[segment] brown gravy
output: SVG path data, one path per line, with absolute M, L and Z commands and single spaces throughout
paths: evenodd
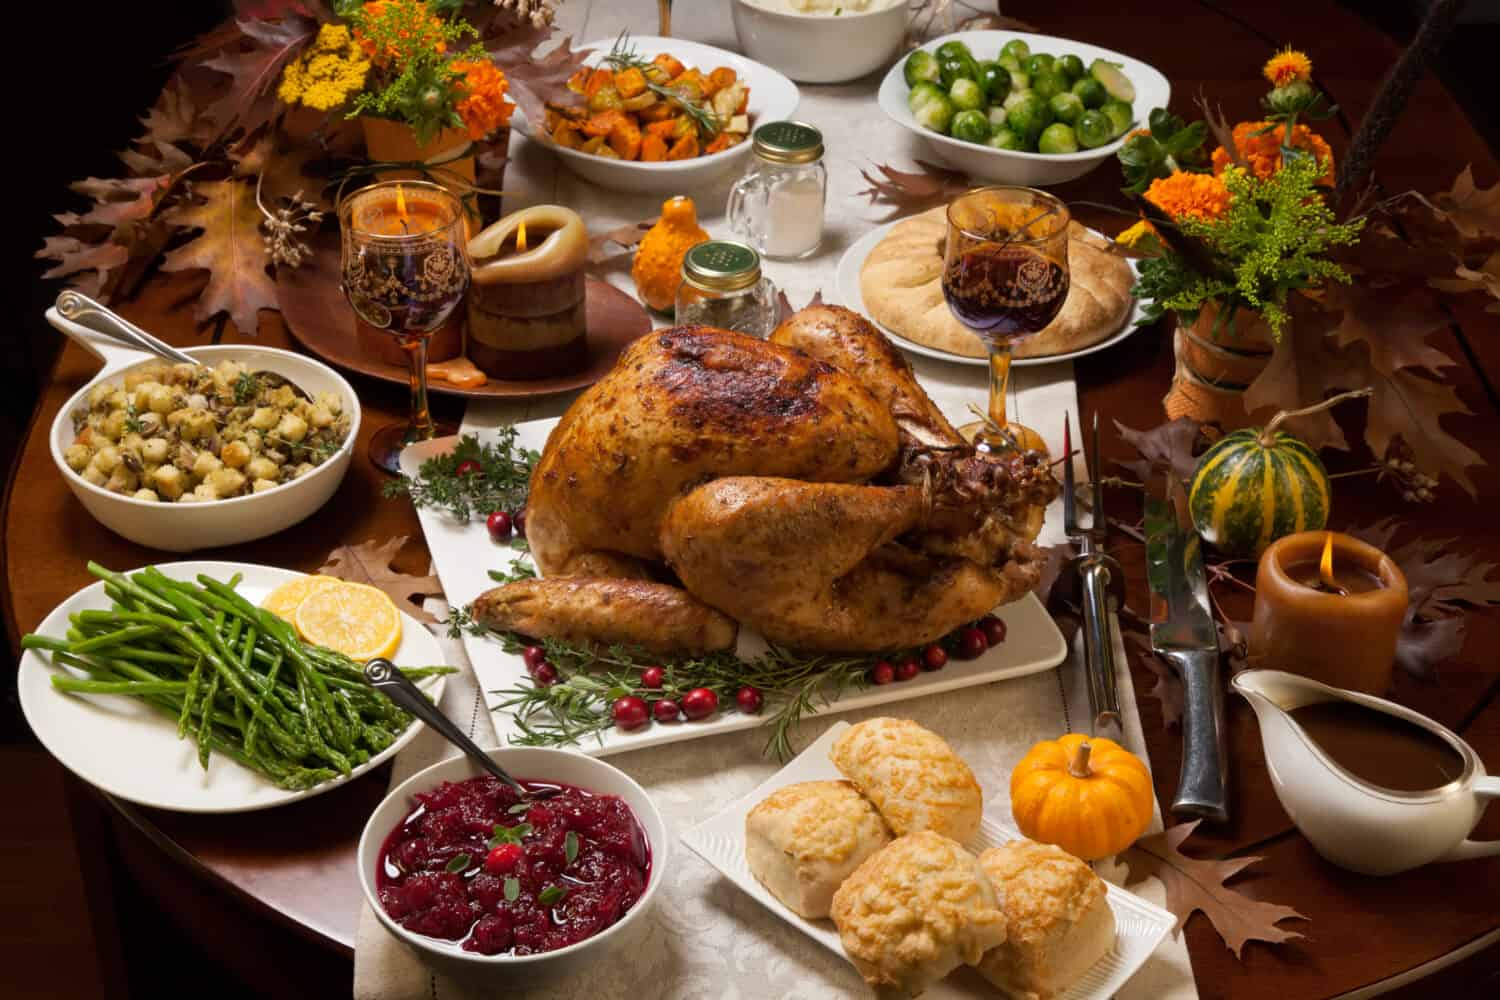
M 1429 730 L 1392 715 L 1343 700 L 1332 700 L 1294 708 L 1290 715 L 1334 762 L 1368 783 L 1396 791 L 1415 792 L 1437 788 L 1459 777 L 1463 769 L 1462 757 L 1446 740 Z

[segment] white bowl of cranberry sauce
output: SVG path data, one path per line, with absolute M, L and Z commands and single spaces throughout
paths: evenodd
M 535 973 L 597 951 L 642 917 L 652 903 L 667 864 L 668 840 L 662 816 L 641 787 L 617 768 L 583 754 L 555 749 L 510 747 L 487 752 L 528 788 L 557 790 L 551 798 L 522 803 L 516 792 L 461 756 L 422 769 L 390 792 L 367 821 L 358 849 L 361 884 L 370 906 L 389 932 L 443 964 L 526 968 Z

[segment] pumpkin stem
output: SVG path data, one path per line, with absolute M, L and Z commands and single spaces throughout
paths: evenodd
M 1261 447 L 1271 447 L 1275 442 L 1275 436 L 1281 424 L 1288 419 L 1309 415 L 1326 410 L 1339 403 L 1350 399 L 1368 396 L 1373 393 L 1373 388 L 1368 386 L 1363 388 L 1341 393 L 1315 404 L 1306 407 L 1288 411 L 1281 411 L 1274 415 L 1261 431 L 1257 440 Z
M 1089 777 L 1092 773 L 1089 764 L 1089 760 L 1091 752 L 1091 744 L 1086 741 L 1078 745 L 1068 766 L 1068 773 L 1072 776 L 1080 779 Z

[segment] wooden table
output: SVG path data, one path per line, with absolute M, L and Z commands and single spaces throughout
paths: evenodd
M 1200 856 L 1265 856 L 1240 883 L 1249 893 L 1297 907 L 1311 923 L 1290 925 L 1307 936 L 1278 947 L 1251 944 L 1236 962 L 1201 916 L 1185 928 L 1199 989 L 1204 997 L 1321 998 L 1424 972 L 1500 938 L 1500 858 L 1430 868 L 1387 879 L 1359 878 L 1326 864 L 1293 829 L 1270 788 L 1254 718 L 1237 698 L 1229 710 L 1234 822 L 1222 830 L 1203 829 L 1191 843 Z M 381 771 L 332 793 L 271 812 L 227 817 L 177 815 L 109 800 L 88 835 L 113 834 L 123 862 L 240 974 L 257 983 L 345 986 L 360 894 L 351 859 L 363 819 L 385 793 Z M 1074 3 L 1064 19 L 1039 3 L 1005 10 L 1052 32 L 1122 49 L 1165 70 L 1174 83 L 1174 111 L 1191 116 L 1190 97 L 1202 88 L 1233 112 L 1247 113 L 1264 87 L 1254 76 L 1274 41 L 1302 41 L 1314 49 L 1320 79 L 1356 121 L 1397 49 L 1347 10 L 1286 3 L 1259 5 L 1253 17 L 1264 37 L 1206 5 L 1184 5 L 1148 18 L 1120 3 Z M 5 501 L 6 623 L 12 638 L 36 626 L 53 606 L 87 582 L 86 558 L 123 569 L 163 557 L 119 539 L 94 522 L 72 498 L 51 464 L 45 434 L 60 405 L 96 370 L 93 362 L 71 344 L 63 353 L 37 412 Z M 1467 345 L 1444 333 L 1436 345 L 1461 362 L 1449 376 L 1475 417 L 1452 422 L 1491 464 L 1476 475 L 1485 503 L 1477 504 L 1448 484 L 1430 506 L 1404 507 L 1379 488 L 1338 490 L 1335 526 L 1367 524 L 1393 513 L 1403 518 L 1403 537 L 1464 535 L 1464 544 L 1500 562 L 1500 542 L 1487 513 L 1500 485 L 1500 406 L 1483 383 L 1500 381 L 1500 319 L 1466 305 L 1458 312 Z M 204 555 L 313 570 L 335 544 L 410 535 L 400 566 L 420 573 L 427 561 L 410 505 L 380 498 L 380 474 L 359 456 L 337 496 L 315 517 L 271 539 Z M 1438 84 L 1424 82 L 1378 163 L 1387 190 L 1442 191 L 1468 161 L 1482 183 L 1497 178 L 1497 162 Z M 1394 696 L 1461 732 L 1493 767 L 1500 767 L 1500 684 L 1493 665 L 1500 642 L 1500 614 L 1471 614 L 1464 654 L 1443 667 L 1440 684 L 1421 685 L 1401 677 Z M 1147 334 L 1076 364 L 1082 414 L 1141 428 L 1156 425 L 1172 365 L 1169 337 Z M 186 308 L 200 287 L 190 276 L 155 277 L 123 312 L 177 345 L 203 342 Z M 1162 801 L 1170 800 L 1180 760 L 1179 733 L 1162 727 L 1157 703 L 1142 693 L 1140 706 Z M 402 390 L 365 380 L 356 384 L 366 411 L 362 437 L 405 413 Z M 1115 201 L 1118 174 L 1108 166 L 1058 192 L 1070 200 Z M 1130 604 L 1145 607 L 1142 550 L 1119 538 L 1115 550 L 1130 573 Z M 1450 997 L 1495 969 L 1492 947 L 1443 990 Z M 293 347 L 278 316 L 265 317 L 259 343 Z M 1500 809 L 1492 809 L 1475 836 L 1500 838 Z M 247 957 L 246 939 L 283 949 L 284 961 L 266 962 L 263 946 Z M 1106 434 L 1105 455 L 1125 458 L 1129 449 Z M 1134 664 L 1136 691 L 1149 691 L 1152 676 Z M 1339 152 L 1348 138 L 1331 122 L 1324 129 Z M 1333 457 L 1332 470 L 1355 467 L 1367 459 Z M 439 398 L 439 414 L 457 418 L 459 410 Z M 1426 996 L 1432 980 L 1401 995 Z M 245 905 L 224 910 L 225 894 Z

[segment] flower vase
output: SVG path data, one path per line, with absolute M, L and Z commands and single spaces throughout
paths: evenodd
M 1219 303 L 1207 303 L 1191 324 L 1178 317 L 1174 341 L 1175 368 L 1172 386 L 1162 403 L 1170 420 L 1184 415 L 1203 422 L 1215 422 L 1227 431 L 1252 424 L 1244 403 L 1244 393 L 1269 363 L 1275 346 L 1274 334 L 1260 313 L 1240 307 L 1229 319 L 1222 319 Z

